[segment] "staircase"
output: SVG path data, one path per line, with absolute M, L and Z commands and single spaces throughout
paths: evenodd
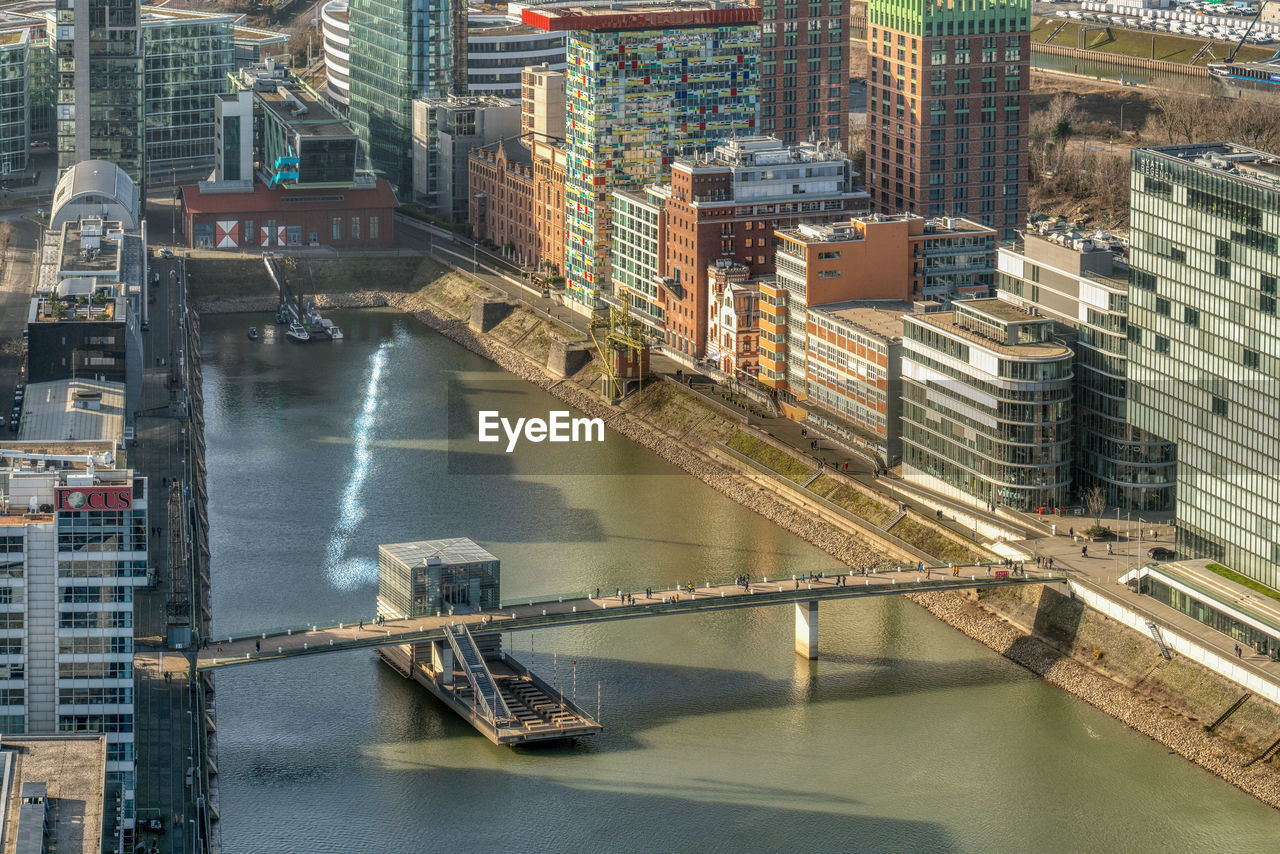
M 906 510 L 899 511 L 881 526 L 881 530 L 888 531 L 895 525 L 908 515 Z
M 274 164 L 274 173 L 269 183 L 273 186 L 282 181 L 291 180 L 296 182 L 299 178 L 299 158 L 290 151 L 287 155 L 277 158 Z
M 463 623 L 449 627 L 447 637 L 457 660 L 461 665 L 470 686 L 475 705 L 484 717 L 495 724 L 510 721 L 512 716 L 492 674 L 487 666 L 474 638 Z
M 1162 634 L 1158 626 L 1153 621 L 1147 621 L 1146 625 L 1149 631 L 1158 647 L 1163 658 L 1167 660 L 1171 660 L 1172 656 L 1171 652 L 1163 640 Z

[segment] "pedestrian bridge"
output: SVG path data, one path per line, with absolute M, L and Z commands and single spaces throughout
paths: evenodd
M 453 625 L 464 624 L 473 636 L 562 626 L 792 604 L 796 606 L 796 652 L 817 659 L 818 602 L 894 595 L 1066 582 L 1067 578 L 1063 573 L 1041 572 L 1013 573 L 999 565 L 977 567 L 912 569 L 859 575 L 833 575 L 812 579 L 764 579 L 748 584 L 707 582 L 693 588 L 647 588 L 619 595 L 564 597 L 503 602 L 496 609 L 463 615 L 419 617 L 376 623 L 372 620 L 344 622 L 333 625 L 305 625 L 209 640 L 199 651 L 194 663 L 198 670 L 213 670 L 351 650 L 447 642 Z M 186 668 L 190 661 L 180 659 L 169 666 Z

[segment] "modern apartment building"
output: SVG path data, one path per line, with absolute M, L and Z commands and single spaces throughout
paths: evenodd
M 397 194 L 407 199 L 412 189 L 412 101 L 417 98 L 443 98 L 451 94 L 466 94 L 466 5 L 464 0 L 432 0 L 426 3 L 409 0 L 350 0 L 348 11 L 350 38 L 350 120 L 372 169 L 389 181 Z
M 963 216 L 999 230 L 1002 239 L 1013 239 L 1026 218 L 1028 170 L 1029 0 L 977 0 L 971 3 L 938 4 L 921 0 L 868 0 L 867 175 L 873 202 L 881 212 L 907 211 L 932 216 Z
M 1135 511 L 1159 511 L 1172 509 L 1175 474 L 1175 446 L 1128 423 L 1126 410 L 1129 267 L 1121 257 L 1121 242 L 1103 233 L 1081 234 L 1060 222 L 1044 221 L 1028 229 L 1020 246 L 1002 247 L 998 253 L 998 283 L 1001 298 L 1055 321 L 1061 329 L 1073 331 L 1068 340 L 1075 353 L 1074 444 L 1073 490 L 1079 497 L 1097 486 L 1105 491 L 1108 505 Z
M 186 170 L 212 168 L 216 127 L 214 103 L 217 95 L 225 91 L 227 75 L 234 69 L 234 16 L 201 13 L 143 5 L 141 12 L 145 66 L 146 167 L 148 176 L 153 180 Z
M 133 591 L 148 581 L 147 479 L 130 468 L 116 465 L 124 411 L 123 389 L 111 385 L 68 381 L 30 386 L 38 415 L 27 413 L 19 440 L 0 443 L 0 481 L 3 485 L 3 511 L 0 522 L 0 731 L 8 733 L 104 733 L 106 737 L 106 780 L 124 795 L 123 816 L 132 817 L 136 779 L 134 742 Z M 62 441 L 74 424 L 88 424 L 105 438 Z M 25 421 L 45 425 L 50 433 L 34 436 Z
M 854 300 L 928 301 L 941 304 L 959 296 L 989 296 L 993 281 L 995 231 L 967 220 L 922 218 L 908 213 L 891 216 L 873 214 L 830 225 L 807 225 L 777 231 L 776 285 L 763 287 L 760 381 L 777 392 L 781 404 L 794 405 L 803 402 L 807 383 L 804 356 L 807 350 L 806 310 L 811 306 Z
M 513 100 L 492 96 L 456 96 L 444 99 L 420 99 L 413 102 L 413 195 L 429 212 L 456 222 L 467 222 L 469 207 L 468 162 L 472 147 L 481 147 L 518 134 L 520 130 L 521 105 Z
M 1280 327 L 1277 318 L 1277 283 L 1280 279 L 1280 157 L 1232 143 L 1136 149 L 1131 156 L 1131 282 L 1128 319 L 1129 353 L 1128 414 L 1133 425 L 1177 445 L 1176 514 L 1180 557 L 1208 557 L 1273 588 L 1280 588 L 1280 390 Z
M 53 14 L 55 25 L 49 29 L 56 66 L 56 131 L 59 170 L 87 160 L 104 160 L 118 165 L 139 187 L 145 183 L 145 89 L 143 39 L 139 0 L 57 0 Z
M 953 302 L 952 311 L 910 314 L 904 317 L 902 364 L 902 477 L 976 506 L 1006 505 L 1021 512 L 1066 504 L 1071 482 L 1072 350 L 1054 339 L 1054 321 L 1027 313 L 1003 299 L 984 299 Z
M 760 130 L 787 143 L 825 139 L 838 141 L 840 148 L 847 150 L 849 102 L 849 10 L 845 0 L 759 0 L 762 14 Z
M 328 0 L 321 9 L 321 26 L 323 35 L 326 82 L 326 91 L 330 99 L 344 109 L 348 109 L 350 102 L 350 35 L 349 8 L 347 0 Z
M 716 0 L 693 0 L 677 5 L 634 4 L 623 7 L 549 8 L 524 9 L 523 22 L 549 32 L 568 31 L 566 145 L 569 157 L 566 197 L 566 304 L 585 314 L 595 311 L 610 288 L 610 194 L 616 187 L 661 180 L 673 155 L 708 150 L 722 139 L 755 131 L 759 91 L 760 9 Z
M 566 109 L 565 104 L 565 88 L 566 78 L 563 70 L 557 70 L 546 64 L 523 68 L 521 91 L 519 96 L 521 105 L 521 136 L 560 145 L 564 143 Z

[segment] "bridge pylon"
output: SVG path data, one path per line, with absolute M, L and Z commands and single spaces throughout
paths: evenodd
M 805 602 L 796 602 L 795 607 L 796 626 L 795 637 L 795 649 L 797 654 L 810 660 L 816 660 L 818 656 L 818 601 L 812 600 Z

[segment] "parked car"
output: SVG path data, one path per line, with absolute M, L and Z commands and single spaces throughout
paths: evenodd
M 1171 548 L 1157 546 L 1148 550 L 1147 554 L 1150 559 L 1158 561 L 1172 561 L 1175 557 L 1175 551 Z

